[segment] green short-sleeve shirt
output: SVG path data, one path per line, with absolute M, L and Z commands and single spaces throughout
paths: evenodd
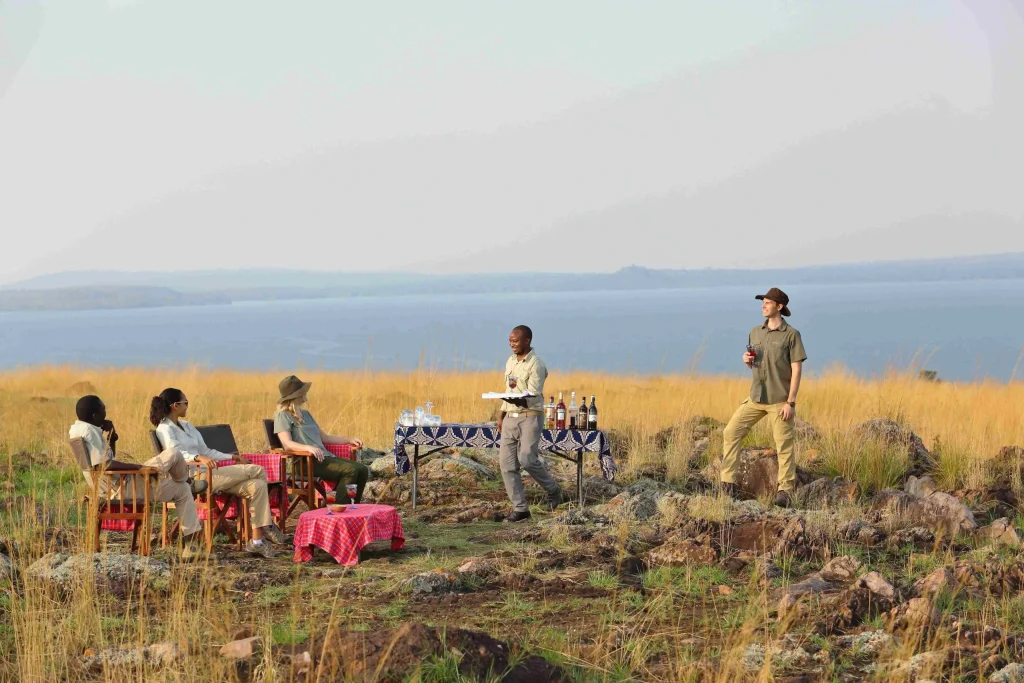
M 301 410 L 303 421 L 301 425 L 292 414 L 285 411 L 278 411 L 274 417 L 274 433 L 288 432 L 293 440 L 301 444 L 317 447 L 326 451 L 320 432 L 319 426 L 308 410 Z
M 792 375 L 792 364 L 805 361 L 807 357 L 799 331 L 789 325 L 784 320 L 778 329 L 771 331 L 766 322 L 762 325 L 754 327 L 749 336 L 749 343 L 755 347 L 757 356 L 756 364 L 752 369 L 753 380 L 749 399 L 754 402 L 768 405 L 783 403 L 788 400 Z

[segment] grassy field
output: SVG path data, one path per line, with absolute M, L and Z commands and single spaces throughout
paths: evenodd
M 798 638 L 808 652 L 833 653 L 822 680 L 850 680 L 857 653 L 847 655 L 832 642 L 777 621 L 771 614 L 773 591 L 821 567 L 814 559 L 782 558 L 783 576 L 758 583 L 753 566 L 737 573 L 717 565 L 659 569 L 633 576 L 622 567 L 632 548 L 644 544 L 645 526 L 622 521 L 582 538 L 573 526 L 557 520 L 535 507 L 541 538 L 513 534 L 496 522 L 446 523 L 447 515 L 483 500 L 499 510 L 505 503 L 500 481 L 443 483 L 449 502 L 436 508 L 402 509 L 408 542 L 403 552 L 373 548 L 355 570 L 341 570 L 320 556 L 313 564 L 294 566 L 287 555 L 267 565 L 223 546 L 203 564 L 177 565 L 170 582 L 113 597 L 87 580 L 67 595 L 17 579 L 0 586 L 0 680 L 343 680 L 340 674 L 319 668 L 305 679 L 281 667 L 280 652 L 315 650 L 340 632 L 377 634 L 414 621 L 435 627 L 477 629 L 511 643 L 510 670 L 529 655 L 539 655 L 578 681 L 773 680 L 771 661 L 755 674 L 742 662 L 752 643 L 768 652 L 786 639 Z M 99 393 L 122 437 L 118 449 L 130 459 L 144 460 L 149 454 L 146 419 L 150 397 L 169 386 L 182 388 L 194 423 L 230 423 L 243 451 L 266 449 L 259 420 L 272 415 L 280 374 L 187 369 L 33 368 L 0 374 L 0 469 L 4 471 L 3 503 L 0 505 L 0 537 L 17 541 L 19 569 L 49 550 L 64 547 L 72 553 L 83 546 L 78 522 L 81 475 L 72 467 L 66 431 L 74 419 L 74 402 L 84 393 Z M 1024 444 L 1024 384 L 949 384 L 899 375 L 867 380 L 838 371 L 805 379 L 797 414 L 820 431 L 814 443 L 800 443 L 799 462 L 805 463 L 811 449 L 823 456 L 827 472 L 857 479 L 866 492 L 887 484 L 885 450 L 855 449 L 849 428 L 873 417 L 891 417 L 919 434 L 937 458 L 936 478 L 944 489 L 983 485 L 990 469 L 985 466 L 1004 445 Z M 725 421 L 748 390 L 747 380 L 710 376 L 632 376 L 552 373 L 547 392 L 597 395 L 603 429 L 616 431 L 623 447 L 616 454 L 622 483 L 630 483 L 641 468 L 664 464 L 669 485 L 684 490 L 687 472 L 694 471 L 686 449 L 659 446 L 655 435 L 698 414 Z M 300 372 L 313 385 L 310 408 L 326 431 L 363 438 L 373 449 L 389 450 L 398 411 L 430 400 L 447 422 L 490 420 L 493 406 L 479 399 L 480 393 L 499 388 L 495 373 Z M 864 565 L 904 584 L 960 559 L 988 557 L 984 548 L 866 548 L 835 540 L 833 553 L 856 556 Z M 529 576 L 529 581 L 471 586 L 450 600 L 410 596 L 405 579 L 420 571 L 452 571 L 468 557 L 494 556 L 503 576 Z M 1024 629 L 1024 599 L 1019 594 L 939 595 L 943 623 L 994 624 L 1005 629 Z M 107 649 L 178 641 L 189 654 L 181 664 L 126 664 L 92 672 L 80 665 L 80 655 Z M 216 656 L 217 647 L 245 631 L 275 646 L 243 668 Z M 724 521 L 744 510 L 721 498 L 688 494 L 688 508 L 672 517 Z M 457 648 L 428 658 L 406 680 L 459 681 Z M 888 656 L 893 661 L 949 646 L 948 636 L 938 630 L 902 639 Z M 963 662 L 950 680 L 978 680 L 980 673 Z M 105 535 L 108 553 L 125 553 L 123 536 Z M 748 441 L 770 445 L 767 433 L 755 430 Z M 837 513 L 843 519 L 857 518 L 861 505 Z M 1004 549 L 996 559 L 1010 565 L 1016 556 Z M 880 667 L 875 679 L 900 680 Z M 173 562 L 170 548 L 156 555 Z

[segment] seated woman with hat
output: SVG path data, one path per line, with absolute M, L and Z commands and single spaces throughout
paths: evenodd
M 343 494 L 345 485 L 353 484 L 357 486 L 356 502 L 360 503 L 370 470 L 363 464 L 334 456 L 327 452 L 325 444 L 350 445 L 357 449 L 364 447 L 360 439 L 329 435 L 323 432 L 309 411 L 304 408 L 311 383 L 302 381 L 292 374 L 279 383 L 280 396 L 274 419 L 274 430 L 285 449 L 308 453 L 315 457 L 314 476 L 322 480 L 335 482 Z

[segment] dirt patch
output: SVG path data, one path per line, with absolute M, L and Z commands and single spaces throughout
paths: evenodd
M 471 680 L 483 680 L 496 675 L 508 683 L 528 683 L 536 681 L 566 681 L 565 673 L 539 656 L 528 655 L 510 666 L 511 647 L 506 643 L 495 639 L 485 633 L 460 629 L 438 629 L 414 622 L 403 624 L 397 628 L 368 632 L 350 632 L 340 633 L 315 647 L 322 672 L 334 679 L 361 681 L 401 681 L 418 668 L 429 664 L 431 659 L 452 658 L 457 661 L 460 674 Z

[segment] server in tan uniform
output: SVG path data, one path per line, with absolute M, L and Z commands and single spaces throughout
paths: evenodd
M 539 457 L 539 445 L 544 423 L 543 391 L 548 369 L 532 347 L 532 330 L 523 324 L 513 329 L 508 339 L 512 354 L 505 365 L 505 391 L 511 393 L 532 393 L 534 396 L 504 401 L 498 421 L 498 429 L 501 435 L 499 462 L 507 494 L 514 508 L 504 519 L 508 522 L 518 522 L 531 518 L 519 469 L 525 469 L 548 494 L 548 508 L 553 511 L 563 500 L 561 489 Z
M 800 333 L 782 318 L 790 316 L 789 297 L 780 289 L 772 288 L 765 294 L 754 297 L 762 301 L 762 313 L 766 321 L 751 330 L 748 340 L 748 349 L 743 356 L 743 361 L 752 371 L 753 380 L 749 396 L 742 402 L 724 430 L 723 459 L 720 476 L 724 492 L 732 496 L 736 495 L 736 465 L 742 439 L 758 421 L 766 417 L 770 421 L 778 455 L 778 490 L 774 503 L 784 508 L 790 505 L 796 479 L 796 468 L 793 454 L 796 401 L 802 374 L 802 363 L 807 359 Z

